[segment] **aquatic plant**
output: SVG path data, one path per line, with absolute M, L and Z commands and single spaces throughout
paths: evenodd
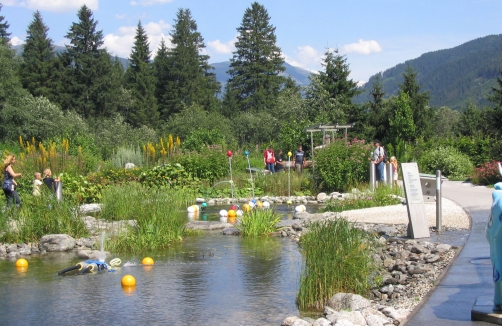
M 237 228 L 243 236 L 258 236 L 267 235 L 275 231 L 276 231 L 276 227 L 281 218 L 281 217 L 275 210 L 271 209 L 263 210 L 259 209 L 255 209 L 250 212 L 245 212 L 242 217 L 238 218 Z
M 300 240 L 300 247 L 304 257 L 304 262 L 297 299 L 297 304 L 301 310 L 319 310 L 323 308 L 330 297 L 339 292 L 354 293 L 363 295 L 367 294 L 373 282 L 372 278 L 377 268 L 373 261 L 371 249 L 372 244 L 369 235 L 363 231 L 354 227 L 352 223 L 343 218 L 338 218 L 334 220 L 329 220 L 313 223 L 308 226 L 308 231 Z
M 392 188 L 384 186 L 377 188 L 373 191 L 364 190 L 361 192 L 350 194 L 342 199 L 334 199 L 327 202 L 325 207 L 320 211 L 325 212 L 341 212 L 345 211 L 366 208 L 401 204 L 401 200 L 395 196 L 403 196 L 403 192 L 402 188 L 394 187 Z

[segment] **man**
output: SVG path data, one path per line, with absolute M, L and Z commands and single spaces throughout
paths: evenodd
M 384 149 L 380 146 L 380 142 L 377 138 L 374 141 L 374 146 L 375 148 L 373 152 L 373 157 L 372 161 L 375 165 L 376 175 L 376 180 L 383 183 L 385 182 L 384 177 L 385 162 L 384 161 Z
M 296 171 L 299 175 L 301 174 L 303 169 L 305 166 L 305 161 L 306 163 L 304 151 L 302 149 L 302 145 L 300 145 L 299 144 L 297 152 L 296 150 L 294 154 L 295 166 Z
M 271 147 L 270 145 L 269 147 L 264 153 L 264 165 L 266 166 L 266 170 L 270 171 L 271 173 L 275 173 L 275 156 L 272 145 Z

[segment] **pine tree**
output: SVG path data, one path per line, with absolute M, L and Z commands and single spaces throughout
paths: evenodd
M 267 110 L 275 106 L 277 97 L 282 86 L 286 79 L 279 74 L 285 70 L 280 48 L 276 44 L 275 28 L 270 23 L 270 18 L 265 8 L 255 1 L 245 12 L 241 24 L 237 29 L 238 33 L 237 40 L 235 44 L 236 50 L 233 54 L 230 65 L 228 85 L 229 96 L 234 97 L 240 111 L 258 111 Z
M 324 67 L 324 71 L 319 71 L 320 82 L 321 82 L 324 88 L 328 93 L 330 97 L 335 99 L 340 103 L 347 105 L 352 105 L 352 98 L 361 92 L 358 88 L 356 82 L 349 78 L 350 71 L 345 56 L 338 54 L 338 50 L 334 50 L 326 49 L 325 56 L 322 65 Z
M 54 91 L 57 100 L 63 109 L 73 110 L 85 117 L 110 116 L 116 111 L 118 105 L 116 99 L 120 85 L 118 81 L 113 78 L 113 62 L 106 50 L 101 48 L 103 44 L 103 32 L 95 30 L 98 22 L 93 19 L 93 12 L 84 4 L 77 13 L 79 23 L 73 23 L 66 36 L 70 41 L 71 45 L 66 45 L 66 51 L 59 56 L 59 77 L 58 84 Z
M 383 86 L 380 80 L 381 79 L 380 75 L 377 75 L 373 83 L 370 93 L 372 99 L 369 103 L 369 108 L 367 126 L 374 128 L 374 133 L 372 136 L 368 135 L 370 139 L 379 139 L 383 140 L 387 136 L 386 134 L 389 129 L 389 122 L 391 111 L 388 104 L 384 99 L 385 93 Z
M 24 50 L 22 54 L 22 61 L 19 72 L 21 81 L 24 87 L 34 96 L 43 96 L 51 99 L 52 87 L 54 82 L 55 54 L 53 42 L 47 35 L 49 29 L 44 23 L 40 12 L 36 11 L 33 16 L 33 20 L 29 25 L 27 31 L 26 43 L 24 45 Z
M 133 100 L 132 107 L 126 115 L 126 121 L 137 127 L 144 125 L 149 126 L 154 126 L 158 124 L 159 114 L 155 97 L 155 79 L 150 61 L 151 55 L 149 48 L 148 36 L 139 21 L 136 31 L 135 42 L 129 59 L 130 65 L 125 74 L 127 86 L 131 93 Z
M 393 138 L 393 143 L 398 144 L 402 142 L 406 142 L 411 140 L 414 136 L 416 129 L 413 118 L 413 113 L 411 107 L 411 100 L 408 94 L 402 91 L 401 91 L 395 101 L 394 106 L 394 116 L 389 120 L 390 128 L 390 133 Z
M 158 105 L 158 110 L 162 118 L 165 119 L 166 117 L 165 112 L 169 112 L 169 94 L 168 87 L 169 81 L 170 61 L 168 55 L 168 49 L 165 42 L 164 38 L 162 38 L 160 45 L 153 63 L 153 70 L 156 80 L 155 95 Z
M 425 137 L 431 134 L 431 130 L 432 126 L 431 121 L 434 115 L 434 112 L 432 108 L 428 106 L 430 97 L 428 92 L 421 93 L 421 87 L 418 83 L 417 78 L 417 72 L 408 65 L 403 75 L 404 79 L 404 83 L 399 85 L 400 90 L 408 95 L 410 100 L 410 104 L 413 114 L 414 123 L 416 127 L 416 134 L 414 138 Z
M 197 30 L 197 25 L 191 14 L 190 9 L 179 9 L 175 21 L 174 30 L 170 34 L 173 47 L 169 49 L 167 54 L 169 62 L 168 76 L 168 82 L 165 97 L 164 107 L 162 113 L 164 119 L 166 119 L 173 113 L 178 113 L 184 108 L 195 104 L 200 105 L 206 109 L 214 111 L 218 105 L 218 101 L 215 95 L 220 90 L 220 86 L 216 79 L 215 74 L 210 71 L 214 68 L 208 64 L 209 56 L 201 53 L 205 47 L 202 36 Z
M 0 16 L 0 42 L 5 44 L 9 44 L 10 38 L 11 33 L 8 33 L 7 31 L 10 25 L 9 25 L 7 21 L 3 22 L 3 21 L 5 18 L 4 16 Z M 3 6 L 0 2 L 0 12 Z

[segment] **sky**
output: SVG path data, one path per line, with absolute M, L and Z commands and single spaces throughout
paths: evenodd
M 277 42 L 287 63 L 313 71 L 322 70 L 321 61 L 326 48 L 336 49 L 345 56 L 350 66 L 352 80 L 366 82 L 370 76 L 428 52 L 454 47 L 471 40 L 492 34 L 501 34 L 502 0 L 260 0 L 261 4 L 267 9 L 271 23 L 276 29 Z M 178 9 L 190 9 L 206 45 L 205 51 L 210 57 L 210 64 L 230 60 L 239 27 L 246 8 L 250 8 L 252 1 L 236 0 L 0 0 L 3 6 L 0 13 L 10 25 L 11 43 L 15 45 L 24 43 L 27 27 L 33 19 L 33 13 L 39 9 L 45 23 L 49 28 L 49 36 L 57 46 L 70 43 L 65 37 L 72 23 L 77 21 L 77 11 L 84 3 L 92 10 L 98 23 L 98 29 L 103 31 L 105 47 L 114 55 L 125 58 L 129 57 L 138 21 L 143 25 L 149 37 L 150 49 L 155 52 L 163 37 L 170 46 L 169 37 Z

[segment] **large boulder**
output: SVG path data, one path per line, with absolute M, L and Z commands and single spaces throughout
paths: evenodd
M 40 243 L 40 247 L 48 252 L 61 252 L 70 250 L 74 248 L 76 244 L 76 240 L 70 236 L 65 234 L 49 234 L 51 235 L 46 235 L 41 238 Z
M 91 213 L 97 213 L 101 212 L 101 205 L 99 204 L 84 204 L 79 207 L 79 213 L 83 215 Z
M 370 306 L 370 301 L 357 294 L 345 293 L 337 293 L 328 300 L 327 306 L 335 310 L 335 311 L 346 310 L 351 311 L 360 310 Z

